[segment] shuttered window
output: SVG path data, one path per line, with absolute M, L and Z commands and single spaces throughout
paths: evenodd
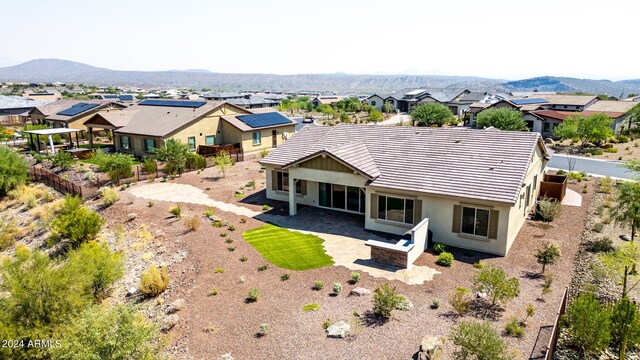
M 415 201 L 411 199 L 381 195 L 378 195 L 377 208 L 377 218 L 390 221 L 409 224 L 414 224 L 414 211 Z
M 499 211 L 473 207 L 468 206 L 454 205 L 453 220 L 453 232 L 493 239 L 497 238 L 498 229 Z

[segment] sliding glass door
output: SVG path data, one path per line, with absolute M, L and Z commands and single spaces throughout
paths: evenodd
M 323 183 L 319 183 L 319 206 L 348 211 L 361 213 L 365 213 L 365 201 L 366 203 L 365 189 L 361 188 L 335 184 Z

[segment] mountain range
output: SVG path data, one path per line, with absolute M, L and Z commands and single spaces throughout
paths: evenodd
M 290 75 L 231 73 L 218 73 L 202 69 L 158 71 L 125 71 L 106 69 L 72 61 L 56 59 L 36 59 L 21 64 L 0 68 L 0 81 L 17 82 L 60 82 L 92 85 L 117 86 L 209 88 L 236 91 L 247 90 L 298 91 L 302 90 L 344 93 L 388 93 L 410 88 L 466 88 L 473 91 L 537 91 L 580 92 L 609 95 L 618 97 L 622 94 L 640 93 L 640 79 L 616 81 L 547 76 L 513 81 L 465 76 L 405 75 L 305 74 Z

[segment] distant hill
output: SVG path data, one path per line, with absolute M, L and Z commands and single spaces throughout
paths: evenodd
M 640 80 L 629 80 L 614 82 L 606 80 L 596 80 L 554 77 L 542 77 L 508 82 L 504 80 L 461 76 L 401 75 L 304 74 L 290 75 L 231 73 L 218 73 L 202 69 L 159 71 L 117 71 L 60 59 L 38 59 L 12 66 L 0 68 L 0 81 L 25 82 L 60 82 L 120 86 L 209 88 L 231 90 L 288 90 L 331 91 L 343 93 L 387 93 L 409 88 L 466 88 L 473 91 L 572 91 L 605 94 L 619 96 L 621 92 L 628 93 L 632 92 L 640 93 Z

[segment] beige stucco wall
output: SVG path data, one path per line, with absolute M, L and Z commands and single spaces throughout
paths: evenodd
M 148 153 L 144 151 L 144 138 L 155 139 L 156 143 L 155 142 L 156 148 L 159 147 L 164 146 L 164 140 L 160 138 L 156 137 L 139 136 L 135 135 L 120 134 L 116 134 L 116 145 L 119 151 L 129 154 L 133 154 L 137 157 L 144 157 L 153 156 L 155 153 Z M 120 148 L 121 140 L 119 138 L 123 136 L 129 136 L 132 149 L 131 150 L 127 150 Z
M 268 149 L 273 147 L 273 138 L 272 134 L 273 130 L 276 130 L 276 146 L 283 144 L 286 140 L 282 136 L 283 132 L 288 139 L 295 133 L 295 124 L 274 128 L 270 128 L 259 130 L 243 132 L 242 135 L 242 147 L 246 155 L 247 154 L 257 152 L 263 149 Z M 261 133 L 261 142 L 258 146 L 253 144 L 253 132 L 260 131 Z

